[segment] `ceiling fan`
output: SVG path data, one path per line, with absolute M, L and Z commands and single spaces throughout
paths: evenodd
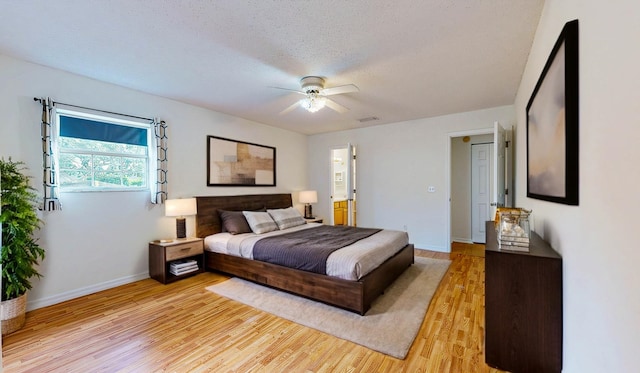
M 306 96 L 280 112 L 280 116 L 286 114 L 292 111 L 299 106 L 304 108 L 310 112 L 315 112 L 326 106 L 339 113 L 343 113 L 350 110 L 344 106 L 327 97 L 328 96 L 347 93 L 359 92 L 359 88 L 353 84 L 324 88 L 325 79 L 317 76 L 307 76 L 300 79 L 301 90 L 295 90 L 277 87 L 272 87 L 275 88 L 290 91 Z

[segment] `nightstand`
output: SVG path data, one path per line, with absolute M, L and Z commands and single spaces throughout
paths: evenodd
M 204 243 L 202 238 L 185 238 L 181 239 L 175 239 L 168 242 L 158 241 L 153 241 L 149 243 L 149 273 L 150 277 L 164 284 L 176 281 L 185 277 L 204 272 Z
M 315 217 L 316 218 L 311 218 L 309 219 L 305 218 L 305 221 L 308 223 L 323 223 L 323 218 Z

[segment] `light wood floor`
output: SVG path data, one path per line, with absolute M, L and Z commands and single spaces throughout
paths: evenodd
M 418 250 L 415 255 L 440 258 L 451 258 L 452 264 L 435 294 L 420 331 L 406 359 L 399 360 L 254 309 L 206 291 L 204 287 L 227 278 L 213 273 L 205 273 L 168 285 L 162 285 L 150 279 L 140 281 L 30 312 L 24 329 L 3 338 L 4 367 L 6 372 L 117 372 L 193 372 L 246 372 L 250 371 L 285 372 L 500 372 L 484 364 L 483 346 L 484 324 L 484 269 L 483 246 L 474 249 L 462 244 L 453 244 L 452 255 Z

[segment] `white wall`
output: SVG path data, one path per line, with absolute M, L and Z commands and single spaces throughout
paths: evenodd
M 518 118 L 516 144 L 517 205 L 532 208 L 535 228 L 563 257 L 564 330 L 564 372 L 627 372 L 640 370 L 640 357 L 637 340 L 640 330 L 640 252 L 638 248 L 638 210 L 640 203 L 638 163 L 640 159 L 640 130 L 638 108 L 640 73 L 640 51 L 637 47 L 640 36 L 640 2 L 630 0 L 605 2 L 570 0 L 547 0 L 515 103 Z M 549 54 L 564 24 L 573 19 L 579 19 L 580 139 L 580 204 L 574 207 L 526 198 L 526 154 L 524 146 L 518 146 L 526 143 L 526 105 Z
M 491 128 L 496 120 L 508 126 L 516 122 L 513 105 L 489 109 L 339 132 L 309 136 L 309 187 L 318 191 L 318 203 L 312 208 L 319 217 L 329 217 L 331 212 L 330 191 L 330 148 L 351 143 L 357 146 L 357 220 L 360 227 L 375 227 L 403 230 L 406 225 L 411 242 L 419 248 L 448 252 L 450 248 L 447 235 L 448 193 L 447 189 L 449 133 L 477 129 Z M 427 193 L 428 186 L 435 186 L 436 193 Z
M 0 156 L 26 162 L 32 176 L 34 185 L 40 192 L 42 159 L 40 137 L 40 108 L 32 97 L 50 96 L 57 101 L 144 117 L 158 117 L 168 122 L 169 150 L 169 197 L 174 198 L 198 195 L 220 195 L 291 192 L 306 188 L 306 167 L 307 141 L 305 136 L 151 95 L 146 94 L 0 55 L 0 112 L 4 113 L 0 127 Z M 34 281 L 34 287 L 29 294 L 29 310 L 120 284 L 148 277 L 148 263 L 147 242 L 164 237 L 175 237 L 175 219 L 164 217 L 164 206 L 154 206 L 149 203 L 148 193 L 136 192 L 92 193 L 65 193 L 61 195 L 63 210 L 42 215 L 44 226 L 40 233 L 40 242 L 47 252 L 40 269 L 43 279 Z M 277 147 L 277 187 L 241 188 L 206 187 L 206 138 L 208 134 Z M 187 220 L 187 234 L 194 234 L 194 217 Z

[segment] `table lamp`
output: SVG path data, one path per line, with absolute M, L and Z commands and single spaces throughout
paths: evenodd
M 196 198 L 187 198 L 185 199 L 169 199 L 165 201 L 165 216 L 176 216 L 176 228 L 177 238 L 186 238 L 186 223 L 185 216 L 195 215 L 197 213 Z
M 313 190 L 309 190 L 307 191 L 301 191 L 299 194 L 299 200 L 301 203 L 305 203 L 305 210 L 304 219 L 313 219 L 312 208 L 311 203 L 317 203 L 317 191 Z

